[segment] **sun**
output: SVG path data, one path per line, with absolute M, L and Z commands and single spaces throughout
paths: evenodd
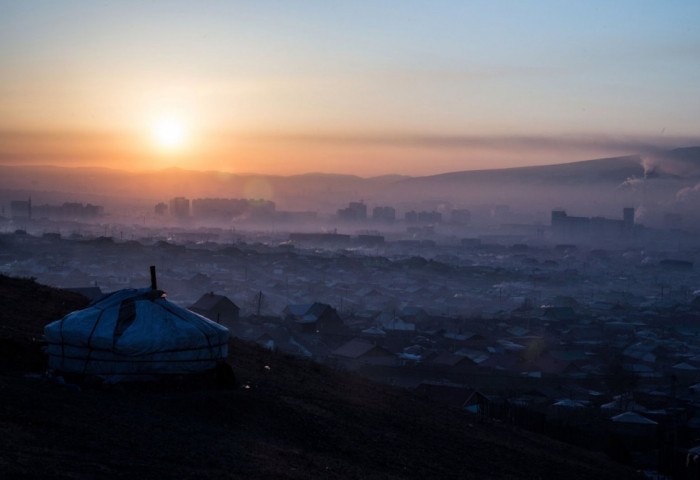
M 153 136 L 156 144 L 160 147 L 167 150 L 177 150 L 183 147 L 186 141 L 187 135 L 187 129 L 181 119 L 172 116 L 164 117 L 157 120 L 153 128 Z

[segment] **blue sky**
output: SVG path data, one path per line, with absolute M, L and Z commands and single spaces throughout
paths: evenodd
M 400 169 L 415 173 L 582 159 L 592 155 L 620 154 L 635 145 L 682 146 L 700 137 L 700 28 L 700 1 L 534 2 L 409 2 L 307 2 L 21 1 L 1 0 L 0 9 L 0 130 L 123 132 L 137 137 L 164 111 L 185 117 L 200 154 L 213 160 L 205 165 L 222 169 L 271 170 L 285 164 L 288 172 L 356 168 L 362 175 Z M 220 137 L 233 138 L 247 162 L 221 163 L 227 148 Z M 562 145 L 561 139 L 571 139 L 571 148 L 551 150 L 551 144 Z M 541 148 L 532 148 L 533 139 L 542 139 Z M 284 160 L 280 154 L 295 151 Z

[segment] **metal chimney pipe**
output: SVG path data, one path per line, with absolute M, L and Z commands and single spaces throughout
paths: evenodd
M 150 266 L 151 285 L 151 289 L 154 291 L 157 290 L 156 270 L 156 266 Z

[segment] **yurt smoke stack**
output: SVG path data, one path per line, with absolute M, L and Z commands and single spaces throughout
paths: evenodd
M 151 286 L 151 290 L 155 291 L 157 288 L 156 271 L 156 267 L 154 266 L 150 266 Z

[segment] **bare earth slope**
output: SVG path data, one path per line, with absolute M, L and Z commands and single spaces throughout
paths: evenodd
M 141 478 L 410 479 L 491 478 L 612 479 L 637 478 L 635 473 L 600 456 L 528 433 L 478 421 L 465 413 L 431 405 L 405 391 L 370 383 L 358 377 L 301 360 L 269 352 L 233 339 L 229 361 L 241 384 L 235 389 L 219 389 L 208 379 L 125 387 L 79 389 L 49 381 L 36 373 L 41 358 L 30 339 L 39 337 L 45 324 L 86 303 L 80 296 L 41 286 L 32 281 L 0 277 L 0 339 L 4 354 L 0 356 L 0 468 L 4 478 Z

